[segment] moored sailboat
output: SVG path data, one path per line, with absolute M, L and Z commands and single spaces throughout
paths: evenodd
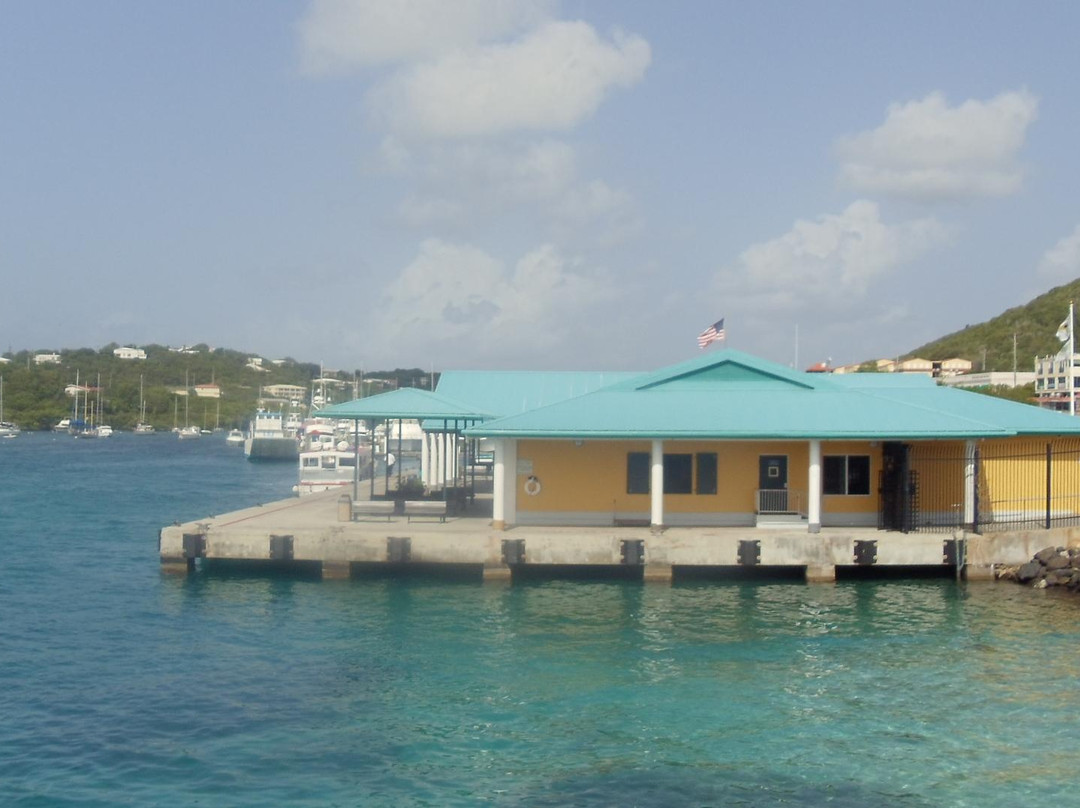
M 3 376 L 0 374 L 0 438 L 15 438 L 21 431 L 15 423 L 4 420 L 3 401 Z
M 155 431 L 154 426 L 146 422 L 146 404 L 144 396 L 143 381 L 143 376 L 140 374 L 140 414 L 139 419 L 134 427 L 133 432 L 137 434 L 149 434 Z

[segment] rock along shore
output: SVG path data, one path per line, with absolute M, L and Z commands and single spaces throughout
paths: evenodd
M 1060 546 L 1050 546 L 1036 553 L 1032 560 L 1020 566 L 998 568 L 997 573 L 998 580 L 1008 580 L 1031 585 L 1037 588 L 1043 588 L 1063 586 L 1074 592 L 1080 592 L 1080 547 L 1067 548 Z

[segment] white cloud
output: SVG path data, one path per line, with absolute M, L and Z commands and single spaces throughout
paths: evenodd
M 561 199 L 577 182 L 576 152 L 569 144 L 551 140 L 527 143 L 482 143 L 464 142 L 416 144 L 412 149 L 397 148 L 398 140 L 388 138 L 382 149 L 382 165 L 386 170 L 408 176 L 418 189 L 399 205 L 398 213 L 405 222 L 414 226 L 437 222 L 459 223 L 488 218 L 513 205 L 554 205 L 553 200 Z
M 631 86 L 641 79 L 651 60 L 650 45 L 638 36 L 616 33 L 610 42 L 601 39 L 588 23 L 578 22 L 549 22 L 513 42 L 456 51 L 434 61 L 421 63 L 390 78 L 369 97 L 374 108 L 391 129 L 427 137 L 471 137 L 497 135 L 517 131 L 566 131 L 592 115 L 610 88 Z
M 603 276 L 563 257 L 553 246 L 545 245 L 531 251 L 508 270 L 501 262 L 477 247 L 430 239 L 422 243 L 418 255 L 385 291 L 373 338 L 400 356 L 415 353 L 436 340 L 448 360 L 459 350 L 473 357 L 510 356 L 522 361 L 535 360 L 556 347 L 572 345 L 578 323 L 587 322 L 586 311 L 613 298 L 613 285 Z
M 882 223 L 876 203 L 860 199 L 839 214 L 823 215 L 814 221 L 798 220 L 789 232 L 773 240 L 753 245 L 741 253 L 734 265 L 722 269 L 717 276 L 717 286 L 725 293 L 740 300 L 745 307 L 774 311 L 789 310 L 809 305 L 832 308 L 857 305 L 865 298 L 872 283 L 944 241 L 947 236 L 947 229 L 934 219 L 922 219 L 891 225 Z
M 561 141 L 546 140 L 541 142 L 497 144 L 455 143 L 432 148 L 425 152 L 429 161 L 427 169 L 428 178 L 452 185 L 467 192 L 471 190 L 478 191 L 499 201 L 527 202 L 550 199 L 562 193 L 575 181 L 577 170 L 577 156 L 573 147 Z
M 555 5 L 551 0 L 395 0 L 314 0 L 298 26 L 301 45 L 301 63 L 305 72 L 316 74 L 342 73 L 358 68 L 436 58 L 458 50 L 496 41 L 532 28 L 550 17 Z
M 597 179 L 570 187 L 557 201 L 554 214 L 564 235 L 569 236 L 573 231 L 590 233 L 592 242 L 601 246 L 609 246 L 626 241 L 629 236 L 641 228 L 641 221 L 633 197 L 627 192 L 613 188 L 603 181 Z
M 836 149 L 841 161 L 841 183 L 862 193 L 881 193 L 922 200 L 1007 196 L 1021 188 L 1024 170 L 1015 162 L 1024 143 L 1027 130 L 1037 117 L 1038 101 L 1029 91 L 1004 92 L 988 101 L 969 100 L 950 108 L 943 94 L 934 92 L 922 100 L 890 105 L 884 124 L 875 129 L 839 139 Z
M 1080 224 L 1070 234 L 1061 239 L 1050 249 L 1046 252 L 1040 262 L 1038 269 L 1040 274 L 1054 282 L 1062 282 L 1074 280 L 1080 277 Z
M 465 217 L 465 210 L 459 201 L 436 197 L 427 197 L 409 196 L 400 202 L 398 206 L 398 214 L 403 221 L 415 227 L 424 227 L 434 224 L 453 224 L 461 222 Z

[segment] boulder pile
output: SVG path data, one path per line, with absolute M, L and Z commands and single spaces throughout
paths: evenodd
M 1080 591 L 1080 547 L 1067 548 L 1050 546 L 1036 553 L 1032 560 L 1020 566 L 1000 568 L 997 575 L 998 580 L 1010 580 L 1040 588 L 1063 586 L 1073 591 Z

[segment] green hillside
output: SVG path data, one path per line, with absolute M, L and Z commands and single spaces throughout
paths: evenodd
M 962 330 L 952 333 L 912 350 L 903 358 L 916 357 L 931 359 L 964 358 L 973 362 L 973 370 L 1013 371 L 1013 339 L 1015 333 L 1017 370 L 1032 371 L 1034 356 L 1058 353 L 1062 344 L 1055 336 L 1058 327 L 1067 316 L 1070 301 L 1080 301 L 1080 278 L 1067 284 L 1055 288 L 1023 305 L 1012 308 L 983 323 L 965 326 Z
M 213 382 L 221 389 L 221 399 L 200 398 L 192 394 L 186 397 L 188 422 L 204 428 L 243 428 L 255 410 L 262 386 L 276 384 L 298 385 L 310 390 L 311 381 L 319 377 L 319 365 L 288 359 L 278 362 L 263 361 L 261 371 L 248 366 L 252 354 L 198 344 L 185 354 L 160 345 L 144 345 L 146 360 L 120 359 L 113 355 L 114 343 L 97 350 L 86 348 L 60 350 L 61 364 L 34 364 L 34 350 L 3 354 L 10 362 L 0 363 L 0 374 L 3 378 L 3 417 L 25 429 L 50 429 L 57 421 L 72 414 L 73 399 L 65 394 L 65 387 L 76 383 L 97 388 L 99 378 L 104 422 L 118 429 L 130 430 L 139 419 L 140 380 L 146 404 L 146 419 L 158 429 L 170 429 L 176 424 L 185 425 L 185 397 L 175 391 Z M 362 373 L 358 371 L 326 371 L 325 376 L 350 382 L 362 375 L 365 396 L 396 386 L 428 386 L 430 375 L 418 368 Z M 98 395 L 91 393 L 91 404 Z

